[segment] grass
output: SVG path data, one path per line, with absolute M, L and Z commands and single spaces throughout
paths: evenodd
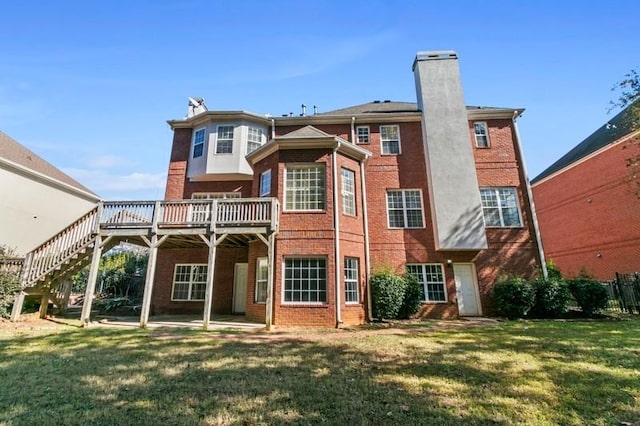
M 198 331 L 91 328 L 87 330 L 61 325 L 52 330 L 0 330 L 0 425 L 45 424 L 85 425 L 96 424 L 331 424 L 348 425 L 453 424 L 521 424 L 612 425 L 640 423 L 640 319 L 629 319 L 620 321 L 515 322 L 453 329 L 439 329 L 431 322 L 385 330 L 309 332 L 302 336 L 290 333 L 270 337 L 241 333 L 233 335 Z

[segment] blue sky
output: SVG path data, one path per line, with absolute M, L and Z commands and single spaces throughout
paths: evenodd
M 5 2 L 0 17 L 0 129 L 107 199 L 162 199 L 172 136 L 166 120 L 185 116 L 188 96 L 204 96 L 210 109 L 245 110 L 261 114 L 298 113 L 302 102 L 325 111 L 377 100 L 416 101 L 411 65 L 417 51 L 451 49 L 458 52 L 466 104 L 527 108 L 518 123 L 531 179 L 610 118 L 609 102 L 615 97 L 610 88 L 631 69 L 640 69 L 640 51 L 637 33 L 640 11 L 636 1 L 583 2 L 541 1 L 311 1 L 113 1 L 106 2 L 64 1 Z

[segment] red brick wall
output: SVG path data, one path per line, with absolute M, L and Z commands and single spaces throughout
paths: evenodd
M 187 172 L 187 162 L 189 157 L 191 140 L 192 133 L 192 129 L 175 129 L 169 166 L 168 169 L 167 184 L 165 192 L 165 199 L 170 200 L 187 198 L 184 194 L 185 184 L 187 180 L 186 176 Z
M 627 182 L 630 170 L 626 165 L 627 158 L 640 153 L 639 146 L 627 140 L 610 146 L 596 155 L 547 180 L 537 183 L 533 189 L 536 207 L 543 243 L 547 257 L 555 262 L 565 276 L 576 276 L 582 269 L 599 279 L 613 279 L 616 272 L 628 273 L 640 270 L 640 201 L 633 193 L 633 185 Z

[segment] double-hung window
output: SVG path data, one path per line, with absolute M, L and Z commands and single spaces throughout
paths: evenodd
M 475 135 L 476 147 L 483 148 L 488 148 L 490 145 L 488 132 L 487 123 L 485 122 L 473 122 Z
M 248 154 L 259 148 L 263 142 L 263 133 L 262 129 L 253 127 L 248 127 L 247 148 L 246 153 Z
M 296 303 L 323 303 L 327 301 L 326 258 L 287 258 L 284 262 L 284 278 L 283 301 Z
M 256 303 L 265 303 L 267 298 L 267 291 L 268 269 L 268 261 L 267 257 L 257 258 L 256 267 L 256 277 L 255 300 Z
M 341 184 L 342 207 L 342 212 L 347 215 L 356 216 L 355 189 L 355 172 L 344 168 L 342 168 L 341 170 L 342 186 Z
M 193 158 L 197 158 L 202 156 L 204 151 L 204 145 L 206 129 L 202 128 L 195 131 L 193 138 Z
M 516 189 L 512 187 L 500 187 L 496 188 L 481 188 L 480 193 L 486 227 L 521 227 L 522 223 L 518 206 L 518 199 Z
M 260 174 L 259 197 L 265 197 L 270 195 L 271 191 L 271 169 L 270 169 Z
M 424 227 L 422 196 L 420 190 L 387 190 L 387 202 L 388 228 L 420 228 Z
M 324 210 L 325 206 L 325 168 L 324 164 L 316 163 L 310 164 L 288 164 L 286 168 L 285 189 L 285 210 L 292 211 L 313 211 Z
M 358 126 L 356 127 L 357 137 L 357 143 L 360 144 L 369 144 L 370 142 L 370 130 L 369 126 Z
M 380 127 L 381 149 L 381 153 L 385 155 L 396 155 L 401 153 L 401 148 L 399 126 L 397 125 L 381 125 Z
M 345 299 L 345 303 L 358 303 L 359 301 L 358 291 L 359 283 L 358 276 L 359 278 L 359 258 L 345 257 L 344 260 L 344 277 Z
M 177 301 L 199 301 L 204 300 L 205 295 L 207 272 L 207 264 L 176 264 L 175 267 L 172 294 L 172 300 Z
M 446 295 L 443 268 L 441 264 L 408 264 L 406 267 L 407 273 L 411 275 L 422 285 L 423 291 L 423 300 L 429 302 L 446 302 Z
M 228 154 L 233 153 L 234 129 L 234 125 L 222 125 L 218 127 L 217 131 L 216 154 Z

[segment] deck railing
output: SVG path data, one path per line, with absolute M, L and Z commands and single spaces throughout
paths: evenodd
M 172 228 L 192 228 L 199 227 L 208 229 L 227 228 L 267 227 L 272 231 L 277 231 L 279 222 L 279 204 L 276 198 L 248 198 L 242 199 L 188 200 L 162 201 L 143 201 L 103 202 L 59 233 L 28 254 L 25 259 L 23 270 L 23 284 L 28 285 L 50 273 L 91 244 L 97 232 L 113 230 L 129 230 L 150 229 L 155 226 L 157 230 Z

